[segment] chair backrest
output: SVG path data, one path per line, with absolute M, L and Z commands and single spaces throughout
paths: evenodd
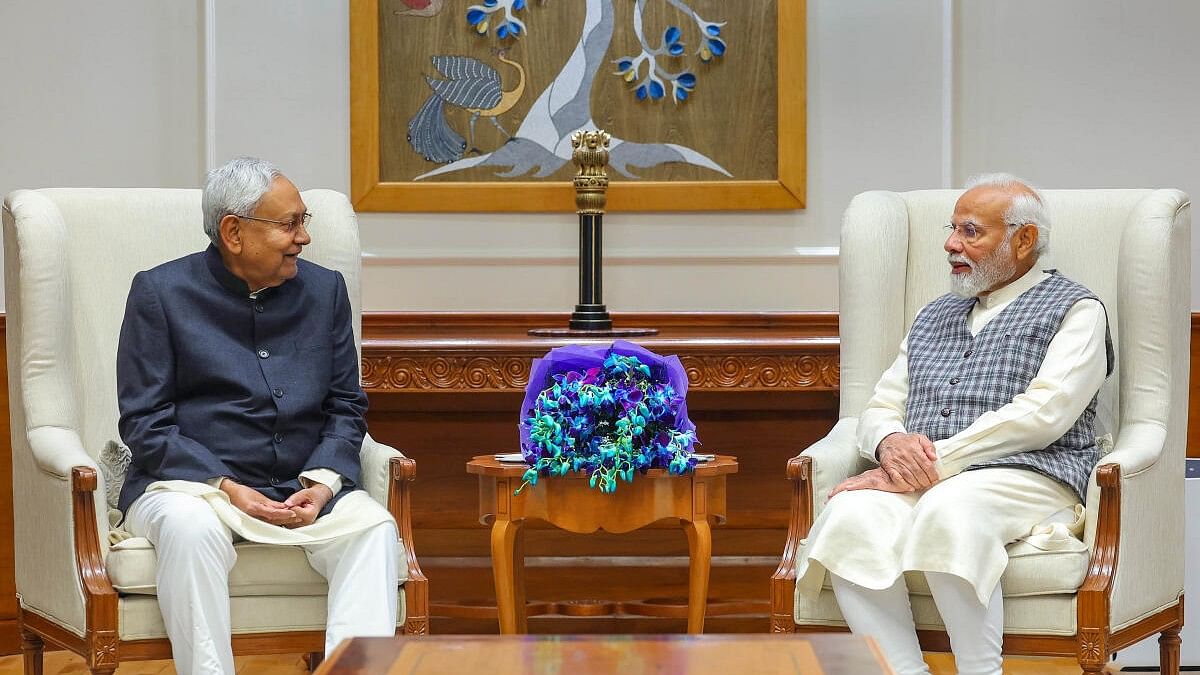
M 1051 224 L 1048 251 L 1038 263 L 1043 269 L 1054 268 L 1091 289 L 1104 302 L 1117 355 L 1116 370 L 1101 389 L 1097 420 L 1098 430 L 1118 436 L 1121 429 L 1135 423 L 1159 425 L 1167 430 L 1166 454 L 1158 459 L 1159 468 L 1180 480 L 1165 488 L 1182 499 L 1183 456 L 1186 439 L 1190 325 L 1190 205 L 1187 195 L 1177 190 L 1044 190 Z M 847 209 L 842 230 L 840 278 L 841 362 L 841 417 L 858 416 L 865 407 L 882 372 L 889 366 L 918 309 L 948 290 L 948 268 L 943 243 L 959 190 L 901 192 L 869 192 L 858 195 Z
M 115 353 L 126 298 L 134 273 L 203 249 L 209 242 L 202 229 L 201 191 L 192 189 L 47 189 L 15 191 L 5 201 L 4 228 L 7 328 L 12 378 L 19 378 L 13 390 L 14 431 L 50 426 L 76 430 L 87 453 L 95 458 L 107 441 L 118 439 L 115 373 Z M 313 217 L 309 228 L 313 239 L 301 257 L 342 272 L 346 280 L 353 310 L 356 344 L 360 344 L 360 247 L 355 214 L 346 196 L 330 190 L 310 190 L 301 194 Z M 25 417 L 18 428 L 17 409 Z

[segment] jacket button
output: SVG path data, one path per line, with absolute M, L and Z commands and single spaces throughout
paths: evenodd
M 947 408 L 943 408 L 940 412 L 941 416 L 945 417 L 949 417 L 951 414 L 951 409 Z
M 272 485 L 276 485 L 280 482 L 278 478 L 272 475 L 269 479 L 269 483 Z
M 950 379 L 949 382 L 950 385 L 955 385 L 959 383 L 960 379 L 956 377 Z
M 969 357 L 972 353 L 972 351 L 973 350 L 969 349 L 963 354 L 964 358 L 965 358 Z
M 282 442 L 283 438 L 282 434 L 278 433 L 276 433 L 273 437 L 273 441 L 277 444 Z
M 253 306 L 255 311 L 261 314 L 264 310 L 264 305 L 260 302 L 255 302 Z
M 266 359 L 270 357 L 270 352 L 266 349 L 260 349 L 257 354 L 262 359 Z
M 275 388 L 271 390 L 273 395 L 274 396 L 278 398 L 283 396 L 285 391 L 281 388 Z

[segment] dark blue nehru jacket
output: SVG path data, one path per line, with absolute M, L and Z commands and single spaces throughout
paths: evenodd
M 130 289 L 116 357 L 120 435 L 132 451 L 132 461 L 119 500 L 124 512 L 154 480 L 204 481 L 226 475 L 280 502 L 301 488 L 299 473 L 316 468 L 332 469 L 343 477 L 343 489 L 326 506 L 322 515 L 361 480 L 359 453 L 365 430 L 366 396 L 361 387 L 346 284 L 340 273 L 300 259 L 296 277 L 250 298 L 250 288 L 226 268 L 216 248 L 205 250 L 136 274 Z

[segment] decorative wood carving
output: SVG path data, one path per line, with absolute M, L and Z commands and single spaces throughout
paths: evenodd
M 524 390 L 530 371 L 531 357 L 511 356 L 474 356 L 450 357 L 433 354 L 413 357 L 393 356 L 369 353 L 369 345 L 365 345 L 362 363 L 362 377 L 364 389 L 370 391 L 409 390 Z
M 561 316 L 540 314 L 520 315 L 485 314 L 447 317 L 426 314 L 365 316 L 362 368 L 363 386 L 371 393 L 447 391 L 478 392 L 523 390 L 528 381 L 532 360 L 566 341 L 525 336 L 527 327 L 565 321 Z M 660 336 L 638 340 L 643 345 L 662 354 L 678 354 L 688 375 L 691 390 L 836 391 L 840 377 L 837 339 L 833 339 L 830 315 L 730 314 L 713 315 L 637 314 L 620 315 L 622 324 L 652 325 L 661 328 Z
M 680 357 L 689 378 L 689 387 L 699 389 L 725 389 L 729 388 L 748 389 L 836 389 L 839 384 L 840 366 L 837 354 L 815 354 L 811 355 L 734 355 L 730 356 L 710 355 Z

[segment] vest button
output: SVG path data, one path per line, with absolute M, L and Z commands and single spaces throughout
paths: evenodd
M 274 443 L 278 444 L 282 442 L 283 438 L 281 434 L 277 433 L 273 435 L 273 439 Z
M 945 417 L 949 417 L 951 414 L 951 409 L 947 408 L 943 408 L 940 412 L 941 416 Z
M 255 311 L 261 314 L 264 310 L 264 305 L 260 302 L 255 302 L 253 306 Z
M 283 396 L 285 391 L 281 388 L 274 388 L 272 391 L 273 396 L 277 397 L 278 398 Z
M 278 485 L 280 481 L 277 477 L 273 476 L 272 475 L 269 479 L 269 483 L 274 486 L 274 485 Z
M 973 350 L 969 349 L 964 353 L 963 357 L 966 358 L 972 355 L 972 351 Z
M 949 384 L 952 385 L 957 385 L 960 381 L 960 379 L 956 377 L 949 379 Z
M 269 350 L 265 349 L 260 349 L 257 354 L 261 359 L 265 359 L 269 358 L 270 354 Z

